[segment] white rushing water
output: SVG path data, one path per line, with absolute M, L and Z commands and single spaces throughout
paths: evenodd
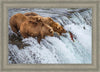
M 9 53 L 8 58 L 9 64 L 16 64 L 20 63 L 31 64 L 91 64 L 92 62 L 92 23 L 92 10 L 90 9 L 59 9 L 55 8 L 47 9 L 42 9 L 38 8 L 30 9 L 22 8 L 24 9 L 9 9 L 9 16 L 8 20 L 9 20 L 11 16 L 17 13 L 35 12 L 40 15 L 46 17 L 50 17 L 56 22 L 60 23 L 61 26 L 62 24 L 64 28 L 68 31 L 72 32 L 74 36 L 74 43 L 71 39 L 69 33 L 65 33 L 64 36 L 58 36 L 56 33 L 54 37 L 46 36 L 45 40 L 44 38 L 39 45 L 38 43 L 36 39 L 36 38 L 29 37 L 29 38 L 22 39 L 21 43 L 18 44 L 30 44 L 27 46 L 25 46 L 20 49 L 19 50 L 19 46 L 16 43 L 18 42 L 8 43 L 8 47 Z M 11 37 L 14 34 L 9 25 L 9 22 L 8 24 L 8 28 L 9 30 L 8 34 L 10 38 L 9 37 L 9 42 Z

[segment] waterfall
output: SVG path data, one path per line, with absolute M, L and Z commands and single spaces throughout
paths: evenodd
M 16 36 L 14 32 L 11 29 L 9 23 L 8 23 L 9 33 L 8 31 L 9 38 L 8 49 L 9 53 L 8 58 L 8 63 L 11 64 L 25 63 L 26 64 L 91 64 L 92 62 L 92 28 L 92 10 L 90 9 L 73 9 L 55 8 L 45 9 L 35 8 L 31 9 L 27 8 L 21 8 L 16 9 L 12 8 L 13 9 L 9 9 L 8 17 L 8 21 L 9 21 L 10 17 L 15 14 L 18 13 L 35 12 L 40 15 L 46 17 L 51 17 L 54 21 L 59 23 L 61 25 L 68 31 L 72 32 L 74 37 L 74 40 L 75 42 L 72 41 L 68 32 L 63 35 L 65 36 L 58 36 L 56 33 L 54 37 L 45 36 L 47 37 L 44 40 L 43 38 L 41 42 L 39 45 L 36 39 L 31 37 L 23 39 L 22 40 L 17 42 L 17 40 L 15 39 L 16 42 L 11 42 L 12 36 L 13 35 L 15 35 Z M 19 37 L 15 37 L 17 38 Z

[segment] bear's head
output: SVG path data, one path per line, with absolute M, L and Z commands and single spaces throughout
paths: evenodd
M 66 33 L 66 30 L 62 27 L 64 26 L 61 26 L 58 22 L 54 22 L 52 18 L 48 17 L 47 18 L 49 19 L 47 19 L 49 23 L 49 24 L 53 29 L 54 31 L 59 33 L 61 36 L 62 33 Z
M 61 26 L 57 28 L 58 30 L 58 32 L 61 36 L 62 33 L 66 33 L 67 31 L 62 27 L 64 26 Z
M 66 33 L 67 31 L 62 27 L 64 26 L 62 26 L 57 22 L 53 22 L 53 24 L 51 24 L 51 27 L 53 27 L 53 30 L 61 35 L 62 33 Z
M 49 36 L 53 36 L 54 35 L 54 31 L 53 30 L 51 26 L 50 28 L 50 26 L 46 24 L 42 24 L 42 30 L 41 31 L 45 34 L 43 35 Z

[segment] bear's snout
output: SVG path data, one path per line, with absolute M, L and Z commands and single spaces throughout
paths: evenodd
M 63 33 L 66 33 L 67 31 L 63 29 L 63 31 L 62 29 Z

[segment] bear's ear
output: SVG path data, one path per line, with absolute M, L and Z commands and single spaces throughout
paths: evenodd
M 41 18 L 38 18 L 35 20 L 40 21 L 41 21 Z
M 42 18 L 38 18 L 39 22 L 41 19 Z
M 58 26 L 55 28 L 59 30 L 61 28 Z
M 60 24 L 58 22 L 55 23 Z
M 50 19 L 48 20 L 52 20 L 52 18 L 51 17 L 47 17 Z

